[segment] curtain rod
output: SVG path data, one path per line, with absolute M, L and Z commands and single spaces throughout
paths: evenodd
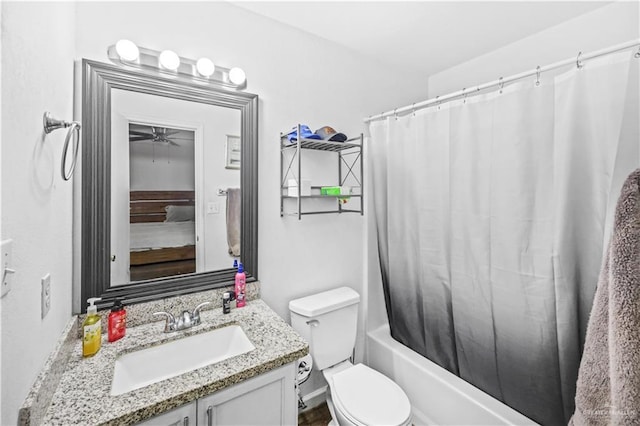
M 466 88 L 455 92 L 403 107 L 365 118 L 363 122 L 367 123 L 376 120 L 408 112 L 412 112 L 439 103 L 463 96 L 476 93 L 494 86 L 501 88 L 506 84 L 524 78 L 536 75 L 539 77 L 541 73 L 572 64 L 574 64 L 579 68 L 583 67 L 582 62 L 587 60 L 606 55 L 629 49 L 640 45 L 640 39 L 636 39 L 587 54 L 583 55 L 580 51 L 576 58 L 572 58 L 510 76 L 506 78 L 501 77 L 497 80 L 482 84 L 474 88 L 467 90 Z M 635 55 L 636 58 L 640 58 L 640 49 Z

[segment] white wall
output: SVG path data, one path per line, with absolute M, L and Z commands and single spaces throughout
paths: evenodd
M 0 300 L 0 423 L 2 420 L 2 396 L 1 383 L 3 383 L 2 364 L 2 320 L 1 322 L 2 314 L 2 303 Z M 3 238 L 4 234 L 2 230 L 2 173 L 0 173 L 0 242 Z M 2 163 L 2 127 L 2 102 L 0 102 L 0 166 Z M 2 43 L 0 40 L 0 76 L 2 75 L 2 66 L 3 62 L 2 49 Z M 2 12 L 3 8 L 0 5 L 0 34 L 4 25 L 3 16 Z M 2 93 L 2 80 L 0 77 L 0 94 Z
M 358 215 L 325 215 L 304 217 L 302 221 L 289 217 L 279 217 L 279 132 L 287 130 L 300 121 L 315 129 L 327 124 L 352 136 L 364 131 L 363 117 L 409 103 L 414 99 L 426 96 L 425 79 L 384 68 L 332 43 L 285 26 L 227 3 L 129 3 L 100 3 L 86 2 L 77 4 L 77 56 L 107 62 L 106 48 L 121 38 L 128 38 L 142 46 L 158 50 L 172 49 L 182 56 L 194 58 L 207 55 L 224 67 L 239 66 L 245 70 L 248 80 L 246 91 L 259 94 L 259 277 L 262 284 L 262 298 L 282 317 L 289 319 L 288 303 L 291 299 L 345 284 L 362 293 L 362 246 L 364 219 Z M 171 28 L 157 24 L 171 18 Z
M 428 82 L 430 98 L 467 88 L 525 71 L 572 57 L 576 57 L 579 51 L 587 53 L 634 39 L 640 38 L 638 1 L 620 1 L 595 10 L 508 45 L 502 48 L 470 60 L 429 77 Z M 499 14 L 500 4 L 492 5 Z
M 34 380 L 71 316 L 71 237 L 72 189 L 71 182 L 64 182 L 60 175 L 60 160 L 65 133 L 62 129 L 44 137 L 42 125 L 43 112 L 49 111 L 56 117 L 71 120 L 73 113 L 73 68 L 75 25 L 75 4 L 2 2 L 2 183 L 2 239 L 13 238 L 13 262 L 16 272 L 11 292 L 0 300 L 2 331 L 1 425 L 16 424 L 17 412 Z M 51 273 L 51 311 L 41 320 L 40 299 L 41 287 L 40 280 L 46 273 Z
M 495 80 L 501 76 L 505 77 L 568 58 L 577 56 L 577 51 L 590 52 L 631 40 L 640 38 L 639 2 L 617 2 L 580 16 L 484 55 L 473 58 L 466 62 L 431 76 L 428 80 L 429 98 L 440 96 L 466 88 L 472 88 L 480 84 Z M 369 311 L 367 317 L 367 329 L 372 330 L 387 322 L 387 318 L 381 286 L 375 237 L 375 224 L 371 216 L 367 228 L 367 262 L 369 301 Z M 637 134 L 637 121 L 626 118 L 624 130 L 625 135 Z M 614 186 L 622 183 L 624 176 L 614 176 Z M 500 13 L 500 3 L 486 5 L 496 9 L 496 14 Z M 630 115 L 637 117 L 635 110 L 628 109 Z M 630 88 L 637 88 L 637 81 Z M 548 78 L 544 73 L 541 78 Z

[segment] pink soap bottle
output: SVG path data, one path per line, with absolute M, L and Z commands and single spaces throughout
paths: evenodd
M 236 308 L 244 307 L 246 302 L 245 299 L 246 277 L 242 263 L 239 263 L 238 270 L 235 276 L 235 282 L 236 304 Z

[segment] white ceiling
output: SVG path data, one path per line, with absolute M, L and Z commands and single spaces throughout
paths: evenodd
M 610 3 L 598 1 L 389 1 L 352 1 L 348 2 L 326 1 L 286 1 L 282 2 L 262 1 L 235 1 L 235 5 L 339 44 L 378 61 L 397 66 L 405 67 L 422 75 L 431 75 L 468 60 Z

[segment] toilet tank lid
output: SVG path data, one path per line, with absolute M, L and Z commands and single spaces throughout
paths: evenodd
M 290 301 L 289 306 L 290 311 L 306 317 L 314 317 L 344 307 L 358 303 L 360 298 L 359 294 L 354 290 L 348 287 L 341 287 L 335 289 L 315 294 Z

